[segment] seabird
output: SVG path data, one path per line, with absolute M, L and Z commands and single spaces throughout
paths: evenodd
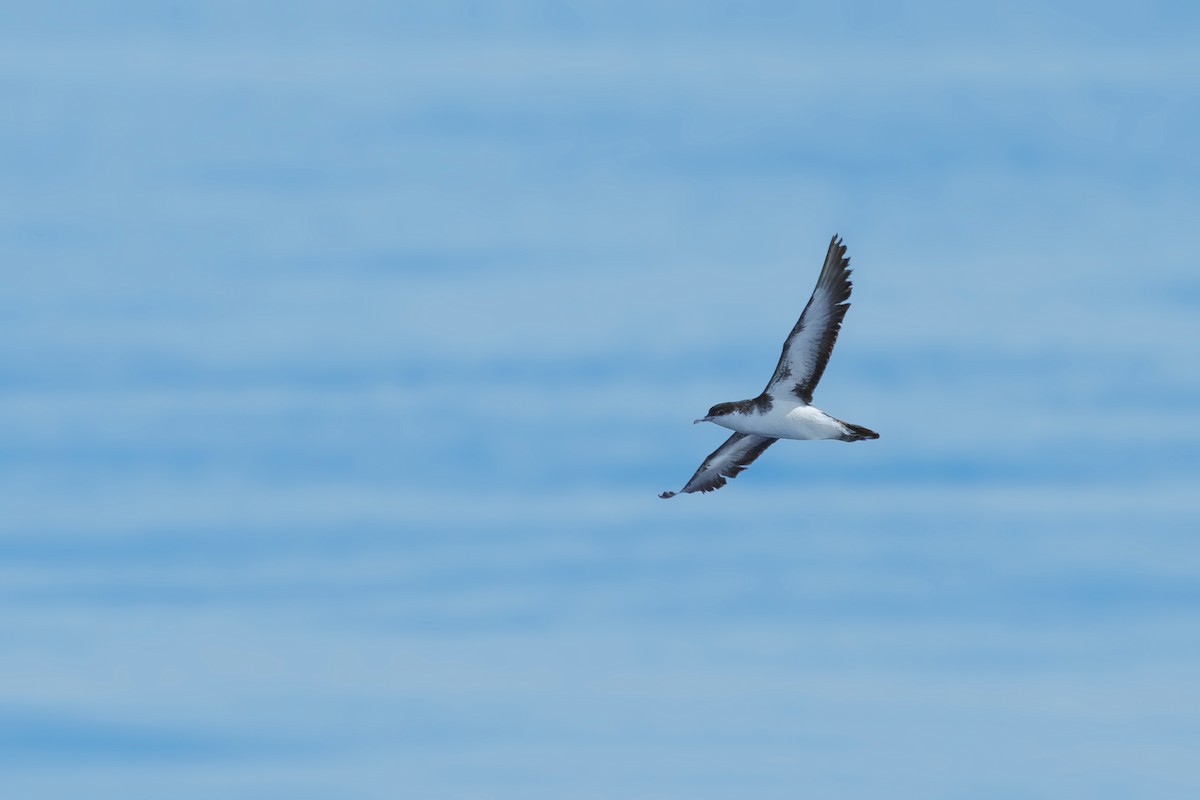
M 779 438 L 806 440 L 833 439 L 850 442 L 879 438 L 879 434 L 865 427 L 836 419 L 811 405 L 813 392 L 826 366 L 848 307 L 852 287 L 846 248 L 836 233 L 832 239 L 815 289 L 799 319 L 784 343 L 782 353 L 773 375 L 762 393 L 753 399 L 717 404 L 693 423 L 711 422 L 736 432 L 708 457 L 680 491 L 684 493 L 715 491 L 739 474 Z M 659 496 L 665 499 L 677 493 L 668 491 Z

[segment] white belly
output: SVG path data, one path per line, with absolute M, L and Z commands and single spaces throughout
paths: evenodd
M 752 411 L 748 414 L 732 414 L 713 421 L 722 426 L 738 432 L 780 438 L 807 440 L 840 439 L 847 433 L 846 428 L 836 420 L 813 406 L 799 404 L 794 406 L 775 403 L 770 411 L 762 415 Z

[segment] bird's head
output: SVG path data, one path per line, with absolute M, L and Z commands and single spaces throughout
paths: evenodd
M 721 403 L 710 408 L 706 416 L 702 418 L 694 420 L 694 424 L 705 422 L 715 421 L 720 418 L 735 412 L 735 403 Z

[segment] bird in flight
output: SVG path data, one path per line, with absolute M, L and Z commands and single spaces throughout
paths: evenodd
M 739 474 L 779 438 L 806 440 L 834 439 L 850 442 L 879 438 L 879 434 L 865 427 L 836 419 L 811 405 L 813 392 L 826 366 L 847 310 L 852 287 L 846 248 L 838 236 L 833 235 L 814 291 L 799 319 L 783 345 L 782 353 L 771 379 L 757 398 L 717 404 L 694 423 L 711 422 L 734 431 L 733 435 L 707 457 L 680 492 L 686 493 L 715 491 Z M 678 493 L 668 491 L 659 495 L 664 499 L 673 497 Z

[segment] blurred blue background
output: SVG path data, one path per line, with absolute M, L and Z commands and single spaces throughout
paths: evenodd
M 0 304 L 0 775 L 6 798 L 1194 798 L 1200 790 L 1200 386 L 1196 354 L 1200 305 L 1200 11 L 1191 3 L 842 4 L 641 2 L 5 2 L 0 18 L 2 288 Z M 725 433 L 690 421 L 714 403 L 757 394 L 810 291 L 831 233 L 845 235 L 855 272 L 854 305 L 816 399 L 823 409 L 882 432 L 879 442 L 780 444 L 718 494 L 659 501 L 657 491 L 679 488 Z

